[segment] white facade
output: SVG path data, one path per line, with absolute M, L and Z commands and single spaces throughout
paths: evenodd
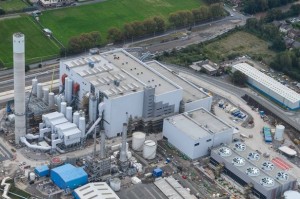
M 233 72 L 237 70 L 245 74 L 248 78 L 247 80 L 249 84 L 253 86 L 257 89 L 261 91 L 269 96 L 274 100 L 279 103 L 293 110 L 298 109 L 300 108 L 300 94 L 299 94 L 270 77 L 270 76 L 266 75 L 253 67 L 246 63 L 240 63 L 232 66 Z
M 205 110 L 206 109 L 201 108 L 178 115 L 177 115 L 164 119 L 163 128 L 163 134 L 164 138 L 167 138 L 168 142 L 178 149 L 187 156 L 191 159 L 195 159 L 209 154 L 210 148 L 217 146 L 221 144 L 230 143 L 232 140 L 233 128 L 217 118 L 210 113 Z
M 128 120 L 129 116 L 140 119 L 153 118 L 164 115 L 178 113 L 180 110 L 180 102 L 185 101 L 185 110 L 191 110 L 197 108 L 203 107 L 208 110 L 210 110 L 212 98 L 200 89 L 175 74 L 167 75 L 161 74 L 161 71 L 151 67 L 137 59 L 125 51 L 120 50 L 111 51 L 97 55 L 93 55 L 85 57 L 68 60 L 60 63 L 60 78 L 61 90 L 63 90 L 65 85 L 63 84 L 64 78 L 73 81 L 73 85 L 80 84 L 80 90 L 71 96 L 77 96 L 78 104 L 80 108 L 91 92 L 96 96 L 99 104 L 101 97 L 105 105 L 104 108 L 104 126 L 107 137 L 111 138 L 121 134 L 123 126 Z M 184 91 L 186 87 L 188 91 Z M 167 73 L 171 73 L 169 70 Z M 180 85 L 177 84 L 179 81 Z

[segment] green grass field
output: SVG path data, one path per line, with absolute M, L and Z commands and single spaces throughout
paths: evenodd
M 44 35 L 39 27 L 33 22 L 31 17 L 25 16 L 16 18 L 3 20 L 0 20 L 0 36 L 1 40 L 0 45 L 0 61 L 5 64 L 6 68 L 12 66 L 12 34 L 16 32 L 21 32 L 25 34 L 26 60 L 26 64 L 40 61 L 42 59 L 50 58 L 59 55 L 59 47 L 57 47 L 55 43 Z
M 247 32 L 239 31 L 240 32 L 235 32 L 226 37 L 219 40 L 213 42 L 205 46 L 205 53 L 213 60 L 219 62 L 231 54 L 249 55 L 253 58 L 261 57 L 264 62 L 269 63 L 276 54 L 274 51 L 268 49 L 268 43 L 265 41 Z
M 28 7 L 28 5 L 24 2 L 21 0 L 1 0 L 0 3 L 0 9 L 1 7 L 4 11 L 9 12 L 9 11 L 22 10 L 24 8 Z
M 159 15 L 166 18 L 169 13 L 179 10 L 198 8 L 201 4 L 201 0 L 128 0 L 107 0 L 107 1 L 100 3 L 62 9 L 43 12 L 43 14 L 40 18 L 41 23 L 46 27 L 50 29 L 57 38 L 65 44 L 66 44 L 71 36 L 76 36 L 83 32 L 100 31 L 103 38 L 106 38 L 108 29 L 114 26 L 122 28 L 124 23 L 136 20 L 140 21 L 146 18 Z

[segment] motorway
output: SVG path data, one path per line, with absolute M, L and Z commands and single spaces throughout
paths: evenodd
M 231 94 L 240 98 L 246 94 L 254 99 L 259 103 L 276 115 L 279 118 L 293 127 L 298 130 L 300 129 L 300 113 L 296 112 L 287 111 L 282 109 L 270 101 L 267 100 L 261 96 L 254 92 L 248 88 L 241 88 L 225 82 L 221 78 L 217 77 L 209 76 L 199 73 L 197 73 L 192 70 L 191 69 L 173 65 L 167 65 L 169 68 L 180 73 L 183 73 L 188 74 L 195 77 L 207 82 L 217 87 L 221 88 Z

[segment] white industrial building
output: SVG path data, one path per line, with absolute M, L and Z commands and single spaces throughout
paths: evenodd
M 240 64 L 233 65 L 232 68 L 233 72 L 238 70 L 246 75 L 248 83 L 256 89 L 270 97 L 275 101 L 280 104 L 287 107 L 292 110 L 295 110 L 300 108 L 300 94 L 299 94 L 275 80 L 271 77 L 263 73 L 246 63 L 238 63 Z
M 233 128 L 206 110 L 202 108 L 200 108 L 177 115 L 169 117 L 164 119 L 163 128 L 163 137 L 171 144 L 191 159 L 195 159 L 209 154 L 211 148 L 217 146 L 221 144 L 231 143 L 233 134 Z
M 215 167 L 218 172 L 219 173 L 223 172 L 229 176 L 243 187 L 250 190 L 257 198 L 266 199 L 270 199 L 281 198 L 285 191 L 294 189 L 297 182 L 294 176 L 290 175 L 288 171 L 284 170 L 277 166 L 276 162 L 268 158 L 263 157 L 257 150 L 253 149 L 241 142 L 236 142 L 228 145 L 221 146 L 214 148 L 211 152 L 211 156 L 210 161 Z M 285 164 L 279 161 L 279 166 Z
M 60 75 L 61 91 L 64 91 L 65 95 L 61 101 L 65 101 L 73 107 L 77 105 L 79 109 L 83 109 L 87 102 L 89 102 L 89 122 L 95 121 L 98 114 L 98 104 L 104 101 L 104 126 L 107 137 L 114 137 L 121 134 L 123 123 L 127 123 L 130 116 L 135 120 L 141 120 L 147 127 L 147 122 L 153 124 L 158 121 L 162 121 L 164 117 L 176 114 L 185 110 L 191 110 L 200 107 L 210 110 L 212 97 L 203 91 L 176 74 L 166 68 L 162 65 L 156 62 L 144 63 L 122 49 L 118 49 L 97 55 L 92 55 L 68 60 L 60 62 Z
M 120 199 L 112 189 L 108 186 L 106 182 L 96 182 L 94 183 L 90 183 L 80 187 L 74 190 L 73 195 L 75 198 L 76 199 Z

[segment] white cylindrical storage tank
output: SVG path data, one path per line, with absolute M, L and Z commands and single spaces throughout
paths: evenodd
M 121 187 L 121 180 L 118 178 L 114 178 L 110 180 L 110 186 L 113 191 L 120 191 Z
M 97 117 L 97 100 L 95 96 L 94 95 L 90 95 L 89 100 L 89 121 L 92 122 L 96 121 Z
M 275 130 L 275 134 L 274 138 L 275 140 L 282 141 L 283 140 L 283 136 L 285 128 L 285 126 L 281 125 L 277 125 Z
M 37 98 L 42 99 L 43 95 L 43 84 L 42 83 L 38 83 L 37 86 Z
M 79 125 L 79 118 L 80 116 L 79 111 L 78 113 L 77 111 L 73 113 L 73 123 L 77 125 L 78 128 Z
M 46 103 L 48 103 L 49 99 L 49 88 L 48 87 L 44 87 L 43 90 L 43 101 Z
M 67 93 L 66 100 L 68 104 L 70 104 L 72 100 L 72 96 L 73 86 L 73 81 L 70 77 L 69 79 L 68 77 L 67 81 L 68 81 L 67 86 L 66 90 L 67 88 Z
M 68 88 L 67 90 L 68 86 L 68 79 L 70 78 L 66 77 L 65 79 L 64 86 L 64 96 L 66 100 L 67 98 L 67 94 Z
M 151 140 L 147 140 L 144 142 L 143 149 L 143 157 L 146 159 L 154 159 L 156 157 L 156 153 L 157 145 L 155 141 Z
M 62 103 L 61 99 L 61 95 L 58 95 L 57 98 L 57 103 L 56 101 L 58 112 L 61 112 L 61 101 Z
M 71 108 L 70 106 L 66 108 L 66 117 L 69 122 L 72 122 L 72 106 Z
M 142 132 L 134 132 L 132 135 L 132 149 L 136 151 L 142 151 L 144 142 L 145 142 L 146 134 Z
M 37 95 L 37 87 L 38 81 L 35 77 L 35 79 L 32 79 L 32 93 L 33 95 Z
M 61 113 L 65 114 L 63 115 L 66 116 L 66 111 L 67 103 L 65 102 L 61 102 Z
M 29 179 L 30 181 L 34 181 L 36 177 L 35 173 L 34 172 L 30 172 L 29 175 Z
M 79 120 L 79 127 L 78 127 L 81 132 L 81 137 L 84 137 L 85 133 L 86 127 L 85 117 L 80 117 Z
M 49 99 L 48 103 L 49 107 L 53 107 L 54 105 L 54 101 L 55 99 L 54 94 L 55 93 L 51 92 L 49 94 L 48 101 Z

